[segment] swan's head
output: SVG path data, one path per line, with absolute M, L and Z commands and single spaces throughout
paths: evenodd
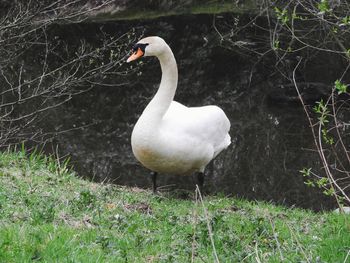
M 142 39 L 135 44 L 132 50 L 132 54 L 127 60 L 127 62 L 130 62 L 144 56 L 154 56 L 158 57 L 166 50 L 168 46 L 165 41 L 161 38 L 156 36 L 151 36 L 153 37 L 147 37 Z

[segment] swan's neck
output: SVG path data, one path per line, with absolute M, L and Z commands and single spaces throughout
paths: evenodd
M 151 118 L 155 121 L 160 121 L 163 117 L 167 111 L 172 101 L 173 101 L 177 86 L 178 78 L 178 73 L 176 61 L 172 52 L 169 46 L 166 46 L 166 51 L 161 54 L 163 55 L 158 56 L 159 61 L 161 66 L 162 75 L 160 85 L 158 90 L 154 97 L 148 105 L 145 110 L 144 114 L 147 114 L 149 118 Z

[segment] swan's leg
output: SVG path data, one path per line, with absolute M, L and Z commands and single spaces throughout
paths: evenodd
M 157 180 L 157 172 L 151 172 L 152 183 L 153 187 L 153 192 L 156 193 L 157 189 L 156 178 Z
M 199 189 L 202 194 L 203 191 L 204 177 L 204 173 L 202 172 L 198 172 L 197 175 L 197 182 Z

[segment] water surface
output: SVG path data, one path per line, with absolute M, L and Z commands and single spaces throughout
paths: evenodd
M 133 21 L 61 27 L 59 33 L 63 37 L 71 38 L 72 32 L 77 39 L 84 38 L 91 43 L 95 42 L 93 32 L 98 28 L 110 33 L 121 34 L 134 26 L 146 35 L 159 35 L 167 41 L 173 50 L 178 63 L 179 73 L 179 84 L 175 99 L 188 106 L 197 106 L 214 104 L 220 106 L 226 113 L 231 122 L 232 145 L 209 165 L 205 177 L 205 190 L 211 194 L 220 193 L 257 200 L 267 200 L 282 204 L 318 209 L 333 207 L 333 202 L 318 191 L 305 186 L 304 179 L 298 171 L 305 167 L 320 167 L 318 157 L 313 150 L 313 140 L 302 109 L 295 97 L 293 87 L 287 89 L 288 97 L 283 85 L 288 83 L 276 73 L 269 64 L 256 62 L 253 57 L 225 45 L 220 39 L 212 26 L 214 16 L 206 15 L 163 18 L 149 21 Z M 62 152 L 70 154 L 75 167 L 80 175 L 99 181 L 109 181 L 118 184 L 148 188 L 151 184 L 148 171 L 139 164 L 132 154 L 130 143 L 130 137 L 133 126 L 145 107 L 157 90 L 161 75 L 160 68 L 155 58 L 145 58 L 138 74 L 129 75 L 129 85 L 112 87 L 97 86 L 92 90 L 76 97 L 66 107 L 58 109 L 56 124 L 68 128 L 87 125 L 87 127 L 58 135 L 57 140 Z M 193 178 L 160 174 L 159 179 L 160 189 L 167 190 L 182 189 L 193 190 L 194 186 Z M 246 39 L 255 39 L 259 33 L 248 29 L 241 34 Z M 220 18 L 231 24 L 232 16 Z M 113 76 L 109 81 L 113 82 L 119 76 Z

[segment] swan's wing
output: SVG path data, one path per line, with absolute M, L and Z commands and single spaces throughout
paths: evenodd
M 187 107 L 177 102 L 173 101 L 163 119 L 161 127 L 169 132 L 177 134 L 181 139 L 181 136 L 187 137 L 191 137 L 195 140 L 210 144 L 214 150 L 214 157 L 222 150 L 230 144 L 230 137 L 228 133 L 230 128 L 230 123 L 223 110 L 216 106 L 191 107 Z

